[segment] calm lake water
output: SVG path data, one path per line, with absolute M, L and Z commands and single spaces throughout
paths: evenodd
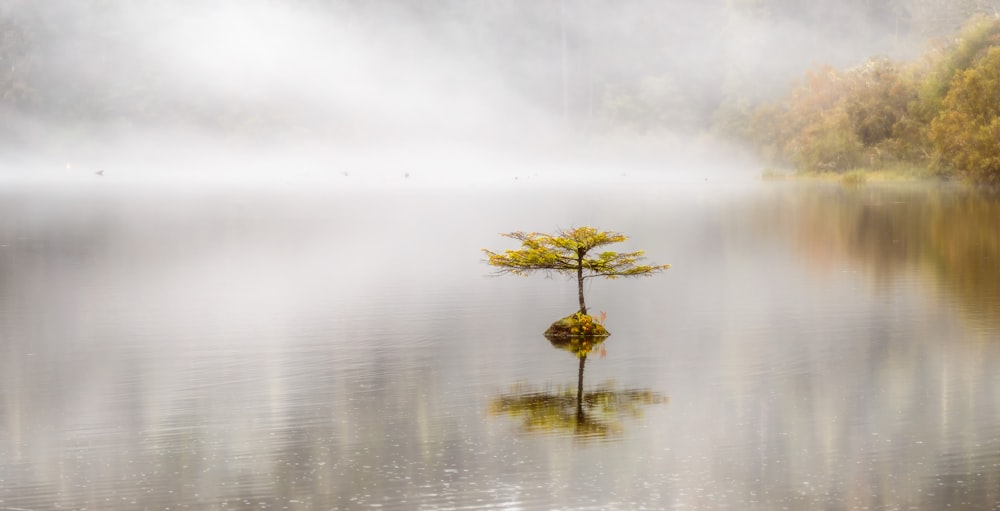
M 389 189 L 211 192 L 10 188 L 0 191 L 0 510 L 102 509 L 596 509 L 983 509 L 1000 510 L 1000 197 L 949 188 L 761 183 L 727 186 L 714 183 L 620 185 L 597 188 Z M 651 261 L 674 266 L 649 279 L 593 282 L 587 289 L 588 307 L 607 313 L 605 350 L 586 359 L 584 417 L 575 414 L 578 359 L 541 336 L 551 322 L 576 310 L 575 282 L 556 277 L 490 278 L 479 249 L 516 248 L 497 233 L 513 230 L 552 230 L 586 223 L 632 236 L 620 249 L 645 249 Z

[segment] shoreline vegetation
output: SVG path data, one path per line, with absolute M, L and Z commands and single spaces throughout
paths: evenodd
M 896 62 L 884 57 L 874 57 L 858 67 L 842 70 L 827 66 L 809 71 L 784 97 L 772 102 L 760 104 L 742 113 L 742 119 L 726 121 L 730 135 L 745 142 L 768 167 L 760 176 L 766 180 L 781 180 L 790 178 L 833 179 L 849 184 L 877 181 L 947 180 L 992 185 L 1000 184 L 1000 94 L 1000 17 L 996 16 L 974 16 L 950 43 L 933 47 L 913 62 Z M 773 169 L 795 169 L 791 174 Z
M 978 181 L 974 179 L 957 176 L 942 176 L 927 168 L 885 168 L 881 169 L 859 168 L 843 172 L 797 171 L 788 169 L 778 170 L 768 168 L 760 172 L 759 180 L 766 182 L 815 182 L 838 183 L 848 187 L 869 184 L 936 184 L 992 190 L 1000 190 L 1000 183 L 993 181 Z
M 868 183 L 915 183 L 919 182 L 932 183 L 958 183 L 965 182 L 972 185 L 976 183 L 956 179 L 944 178 L 927 168 L 905 167 L 897 168 L 858 168 L 842 172 L 800 171 L 785 169 L 780 170 L 769 168 L 763 170 L 759 176 L 762 181 L 776 182 L 787 181 L 812 181 L 837 182 L 847 185 L 862 185 Z

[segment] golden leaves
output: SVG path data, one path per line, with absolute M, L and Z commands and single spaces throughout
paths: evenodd
M 623 234 L 611 231 L 601 231 L 591 226 L 583 226 L 559 230 L 554 234 L 518 231 L 506 233 L 500 235 L 522 242 L 519 250 L 509 250 L 499 253 L 484 249 L 489 264 L 498 268 L 497 272 L 524 275 L 532 271 L 552 271 L 574 274 L 581 270 L 586 273 L 582 278 L 599 276 L 611 279 L 625 277 L 650 275 L 669 268 L 669 265 L 637 265 L 644 255 L 644 251 L 624 252 L 603 251 L 595 257 L 587 257 L 588 253 L 595 248 L 625 241 L 629 238 Z
M 943 101 L 944 111 L 931 123 L 930 136 L 943 159 L 969 175 L 985 181 L 1000 181 L 1000 147 L 996 144 L 1000 135 L 1000 97 L 996 93 L 1000 85 L 1000 47 L 993 47 L 972 67 L 957 75 L 952 82 L 951 89 Z

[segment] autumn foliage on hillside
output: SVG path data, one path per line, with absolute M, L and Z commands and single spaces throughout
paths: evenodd
M 750 117 L 746 138 L 768 164 L 810 172 L 844 172 L 859 168 L 874 169 L 920 168 L 942 176 L 954 176 L 989 182 L 1000 182 L 1000 99 L 996 92 L 1000 89 L 1000 18 L 976 18 L 966 26 L 952 44 L 933 49 L 915 62 L 901 63 L 884 58 L 874 58 L 852 69 L 841 70 L 826 66 L 810 71 L 780 100 L 757 107 Z

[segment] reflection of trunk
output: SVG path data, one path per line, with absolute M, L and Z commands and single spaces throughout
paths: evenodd
M 586 355 L 582 355 L 579 359 L 577 403 L 577 414 L 581 419 L 583 415 L 583 409 L 582 405 L 583 397 L 583 378 L 586 359 Z

